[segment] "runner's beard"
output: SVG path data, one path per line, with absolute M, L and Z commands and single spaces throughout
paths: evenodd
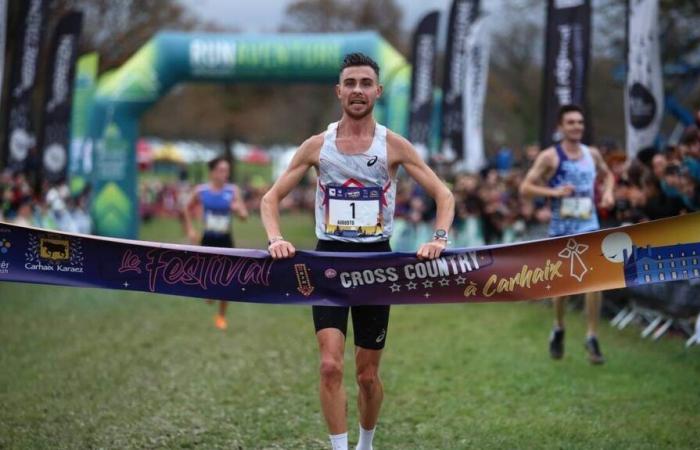
M 374 103 L 366 105 L 368 106 L 362 112 L 358 113 L 351 111 L 352 105 L 348 107 L 344 107 L 344 111 L 346 115 L 355 120 L 359 120 L 364 118 L 372 113 L 374 107 Z

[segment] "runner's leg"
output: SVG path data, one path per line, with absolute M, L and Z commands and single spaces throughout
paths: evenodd
M 343 383 L 343 358 L 345 337 L 341 330 L 334 328 L 323 328 L 316 333 L 320 354 L 320 386 L 319 390 L 322 409 L 330 434 L 335 435 L 347 432 L 346 416 L 347 412 L 347 401 Z
M 587 337 L 593 337 L 597 336 L 599 322 L 602 302 L 602 296 L 601 292 L 590 292 L 585 294 L 585 306 L 587 326 Z
M 219 301 L 218 309 L 218 313 L 215 319 L 215 324 L 217 328 L 224 330 L 227 328 L 226 312 L 228 304 L 228 302 L 224 301 Z
M 564 339 L 565 335 L 564 326 L 564 322 L 565 310 L 568 297 L 558 297 L 552 299 L 555 315 L 555 322 L 549 338 L 549 348 L 550 356 L 554 359 L 561 359 L 564 355 Z
M 555 328 L 560 329 L 565 329 L 565 316 L 566 308 L 568 297 L 564 297 L 557 297 L 552 299 L 555 315 Z
M 356 347 L 355 357 L 356 361 L 356 377 L 358 385 L 358 406 L 360 418 L 360 425 L 366 430 L 371 430 L 375 428 L 383 399 L 383 386 L 379 374 L 379 366 L 382 353 L 381 349 L 378 350 Z

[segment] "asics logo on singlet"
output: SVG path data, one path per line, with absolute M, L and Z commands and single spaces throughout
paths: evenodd
M 367 162 L 367 166 L 370 167 L 374 165 L 377 161 L 379 156 L 375 155 L 368 161 Z
M 386 335 L 386 330 L 384 329 L 382 329 L 381 334 L 376 338 L 376 342 L 379 343 L 381 343 L 384 339 Z

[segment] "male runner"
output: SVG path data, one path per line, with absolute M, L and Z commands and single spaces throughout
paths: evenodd
M 594 201 L 597 176 L 603 177 L 604 186 L 600 203 L 601 208 L 609 208 L 613 206 L 614 177 L 597 149 L 581 143 L 584 130 L 584 115 L 581 107 L 574 105 L 563 105 L 558 112 L 558 127 L 563 139 L 554 146 L 546 149 L 540 153 L 522 183 L 520 189 L 520 194 L 529 197 L 551 197 L 552 218 L 549 229 L 549 237 L 568 235 L 600 229 Z M 587 322 L 587 336 L 585 344 L 590 363 L 603 364 L 604 360 L 597 337 L 597 333 L 602 296 L 599 292 L 585 294 L 585 307 Z M 562 359 L 564 352 L 564 317 L 567 297 L 553 299 L 555 314 L 555 323 L 550 338 L 550 356 L 555 359 Z
M 424 162 L 407 140 L 374 121 L 372 113 L 375 102 L 382 92 L 382 86 L 378 83 L 379 67 L 371 58 L 359 53 L 346 55 L 342 65 L 336 92 L 342 108 L 342 116 L 339 122 L 330 124 L 325 132 L 311 137 L 300 146 L 288 168 L 265 195 L 261 203 L 261 215 L 269 240 L 269 252 L 274 259 L 294 257 L 295 247 L 281 236 L 279 220 L 279 203 L 302 179 L 310 167 L 315 167 L 318 177 L 315 207 L 317 250 L 339 252 L 390 252 L 389 241 L 393 226 L 397 171 L 400 164 L 437 202 L 434 239 L 422 245 L 416 254 L 420 258 L 432 259 L 439 256 L 447 242 L 447 231 L 453 220 L 454 200 L 450 191 Z M 313 307 L 313 317 L 320 354 L 320 397 L 322 410 L 330 433 L 331 446 L 335 450 L 346 450 L 348 445 L 346 417 L 346 396 L 343 384 L 343 359 L 348 313 L 352 310 L 360 424 L 359 450 L 371 450 L 373 436 L 383 398 L 383 390 L 378 370 L 388 331 L 389 306 L 368 305 L 352 307 Z
M 208 162 L 209 174 L 209 183 L 198 185 L 190 198 L 183 211 L 184 225 L 188 238 L 192 244 L 201 244 L 202 246 L 221 247 L 229 248 L 234 246 L 231 227 L 232 222 L 231 217 L 234 212 L 242 221 L 247 219 L 248 213 L 239 188 L 234 184 L 229 184 L 230 164 L 225 158 L 220 156 L 215 158 Z M 227 323 L 225 315 L 228 303 L 220 300 L 218 312 L 215 316 L 214 321 L 216 327 L 222 330 L 227 329 Z M 201 238 L 193 226 L 192 217 L 195 211 L 200 205 L 203 210 L 203 234 Z

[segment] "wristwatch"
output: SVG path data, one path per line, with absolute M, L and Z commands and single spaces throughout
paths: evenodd
M 284 240 L 283 236 L 279 235 L 281 236 L 275 236 L 271 237 L 268 241 L 268 246 L 272 245 L 274 243 L 279 241 Z
M 433 238 L 435 240 L 441 240 L 447 242 L 448 240 L 448 233 L 446 230 L 442 229 L 438 229 L 434 231 Z

